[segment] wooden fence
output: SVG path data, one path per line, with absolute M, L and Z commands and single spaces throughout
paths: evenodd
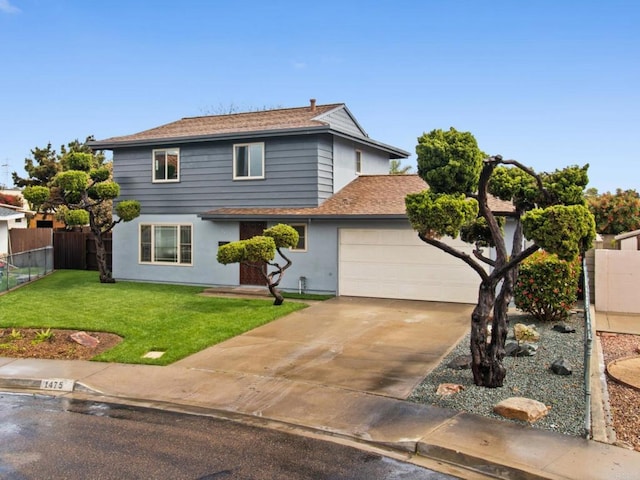
M 34 229 L 18 228 L 14 228 L 9 231 L 10 253 L 18 253 L 45 247 L 53 245 L 53 229 L 47 228 Z
M 97 270 L 96 249 L 93 235 L 89 232 L 79 232 L 57 231 L 53 235 L 54 257 L 54 269 L 61 269 Z M 112 268 L 112 241 L 111 232 L 104 237 L 107 259 L 107 264 L 110 271 Z
M 94 237 L 90 232 L 80 232 L 60 231 L 47 228 L 37 229 L 10 229 L 10 240 L 13 253 L 17 253 L 53 245 L 54 249 L 54 269 L 63 269 L 97 270 L 96 251 Z M 112 236 L 109 232 L 104 239 L 106 249 L 108 269 L 112 270 Z

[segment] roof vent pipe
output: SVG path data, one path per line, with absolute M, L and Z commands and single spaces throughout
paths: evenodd
M 316 108 L 316 100 L 317 99 L 314 98 L 310 99 L 310 110 L 313 112 L 315 112 Z

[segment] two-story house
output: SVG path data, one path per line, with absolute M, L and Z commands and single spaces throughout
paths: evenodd
M 93 149 L 113 150 L 114 179 L 121 185 L 121 199 L 139 199 L 142 213 L 135 221 L 118 225 L 113 234 L 113 274 L 116 279 L 216 286 L 250 285 L 262 283 L 254 270 L 238 265 L 220 265 L 215 258 L 220 244 L 261 234 L 263 229 L 277 223 L 289 223 L 300 232 L 300 244 L 289 252 L 293 262 L 281 285 L 282 289 L 377 297 L 472 302 L 476 301 L 478 278 L 464 263 L 420 241 L 405 217 L 404 196 L 427 187 L 416 175 L 388 175 L 390 160 L 409 157 L 409 152 L 371 139 L 344 104 L 317 105 L 313 100 L 305 107 L 187 118 L 142 132 L 93 142 Z M 470 252 L 470 247 L 456 240 L 453 244 Z

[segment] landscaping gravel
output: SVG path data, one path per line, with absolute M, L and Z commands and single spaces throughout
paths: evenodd
M 513 325 L 520 323 L 534 325 L 540 336 L 536 355 L 529 357 L 505 357 L 504 362 L 507 374 L 503 387 L 493 389 L 474 386 L 471 369 L 455 370 L 446 366 L 451 360 L 461 355 L 469 355 L 469 335 L 463 338 L 459 343 L 410 395 L 409 400 L 414 402 L 433 405 L 518 423 L 527 424 L 520 421 L 507 419 L 493 413 L 493 407 L 502 400 L 511 397 L 524 397 L 540 401 L 551 408 L 548 414 L 530 426 L 582 437 L 585 433 L 584 355 L 584 313 L 579 311 L 571 314 L 564 323 L 575 328 L 575 333 L 562 333 L 553 330 L 554 322 L 538 322 L 528 315 L 516 313 L 509 315 L 510 329 L 509 338 L 513 339 Z M 573 374 L 565 376 L 557 375 L 551 372 L 550 365 L 560 357 L 564 357 L 573 366 Z M 436 388 L 443 383 L 461 384 L 464 388 L 461 392 L 448 396 L 436 395 Z
M 618 383 L 607 375 L 606 379 L 611 415 L 618 445 L 634 448 L 636 451 L 640 451 L 640 391 L 635 388 Z M 640 352 L 640 336 L 624 334 L 600 333 L 605 365 L 617 359 L 629 357 L 636 357 Z

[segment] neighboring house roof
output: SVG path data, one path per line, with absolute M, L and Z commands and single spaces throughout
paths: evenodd
M 640 236 L 640 230 L 636 230 L 628 232 L 622 233 L 614 237 L 615 240 L 618 241 L 633 237 Z
M 2 206 L 0 206 L 0 221 L 4 221 L 17 219 L 25 217 L 25 213 L 16 211 L 16 210 Z
M 418 175 L 360 175 L 318 207 L 292 208 L 220 208 L 198 215 L 205 220 L 248 219 L 306 218 L 347 219 L 406 218 L 405 197 L 410 193 L 417 193 L 429 187 Z M 513 213 L 514 209 L 511 203 L 490 196 L 489 204 L 494 213 L 506 215 Z
M 368 144 L 386 151 L 391 154 L 391 158 L 408 158 L 409 152 L 370 139 L 343 103 L 316 105 L 314 100 L 311 105 L 303 107 L 268 110 L 222 115 L 187 117 L 171 123 L 130 135 L 114 137 L 88 143 L 94 149 L 110 149 L 133 146 L 166 145 L 179 142 L 184 143 L 229 139 L 316 133 L 330 133 L 349 138 L 364 144 Z M 337 122 L 330 122 L 330 115 L 341 110 L 348 116 L 355 126 L 355 130 L 342 129 Z

